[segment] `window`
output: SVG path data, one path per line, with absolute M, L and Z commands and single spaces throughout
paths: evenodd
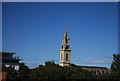
M 63 45 L 62 48 L 63 50 Z
M 66 40 L 66 44 L 68 42 L 67 38 Z
M 102 71 L 103 74 L 106 72 Z
M 69 46 L 66 46 L 66 49 L 69 49 Z
M 61 54 L 61 62 L 62 60 L 62 52 Z
M 66 53 L 66 61 L 68 61 L 68 53 Z

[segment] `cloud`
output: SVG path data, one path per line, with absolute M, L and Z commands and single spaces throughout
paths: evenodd
M 108 59 L 111 59 L 111 61 L 113 57 L 111 56 L 106 56 L 102 58 Z
M 110 64 L 110 62 L 100 61 L 93 61 L 89 62 L 86 62 L 86 64 Z
M 27 63 L 24 63 L 30 68 L 34 68 L 38 66 L 39 64 L 32 62 L 29 63 L 28 61 Z

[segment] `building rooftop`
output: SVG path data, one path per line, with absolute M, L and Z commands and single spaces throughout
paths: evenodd
M 15 54 L 17 53 L 7 52 L 0 52 L 0 54 Z
M 102 67 L 94 66 L 79 66 L 77 67 L 86 68 L 97 68 L 104 69 L 108 69 L 106 67 Z
M 15 58 L 3 58 L 1 59 L 10 60 L 21 60 L 23 59 Z

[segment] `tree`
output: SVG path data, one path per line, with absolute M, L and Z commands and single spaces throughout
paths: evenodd
M 72 63 L 69 65 L 72 67 L 76 67 L 78 66 Z
M 4 71 L 8 73 L 7 76 L 7 81 L 19 81 L 17 80 L 21 81 L 25 80 L 23 81 L 29 81 L 29 69 L 24 63 L 20 63 L 19 66 L 19 70 L 15 70 L 15 66 L 13 65 L 9 65 L 11 66 L 7 67 L 4 65 L 3 64 L 2 69 L 3 73 Z
M 70 80 L 74 81 L 86 79 L 92 79 L 93 78 L 93 74 L 90 72 L 86 70 L 84 70 L 79 67 L 76 67 L 73 63 L 73 66 L 69 67 L 65 66 L 67 67 L 62 67 L 54 63 L 54 61 L 47 61 L 46 63 L 45 61 L 45 66 L 40 66 L 36 68 L 32 69 L 31 69 L 30 73 L 30 77 L 32 80 L 36 80 L 36 79 L 41 81 L 45 80 L 46 81 L 46 80 L 50 81 L 57 80 L 58 81 L 67 80 L 71 81 Z
M 7 72 L 7 67 L 4 65 L 2 65 L 2 72 Z
M 53 61 L 46 61 L 45 64 L 46 67 L 54 67 L 55 66 L 55 62 Z
M 6 68 L 7 73 L 8 71 L 7 80 L 9 81 L 13 81 L 11 80 L 15 79 L 17 71 L 13 68 L 15 67 L 11 65 L 10 66 Z
M 115 79 L 117 81 L 119 80 L 120 81 L 120 54 L 113 54 L 113 60 L 111 66 L 111 71 L 110 78 Z
M 24 80 L 25 81 L 29 81 L 29 70 L 28 65 L 27 67 L 24 63 L 20 63 L 19 66 L 18 74 L 17 79 L 20 79 L 18 80 L 23 81 Z
M 28 74 L 29 70 L 29 67 L 24 64 L 26 63 L 20 63 L 19 66 L 19 70 L 18 70 L 20 74 Z
M 111 66 L 112 73 L 113 72 L 120 73 L 120 54 L 113 54 L 113 60 Z

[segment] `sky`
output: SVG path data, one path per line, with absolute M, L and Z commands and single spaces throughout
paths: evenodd
M 71 55 L 71 63 L 78 65 L 91 66 L 95 66 L 110 67 L 112 60 L 112 54 L 117 53 L 118 53 L 118 3 L 116 2 L 70 2 L 53 2 L 10 2 L 12 3 L 3 2 L 2 7 L 2 31 L 3 49 L 1 49 L 5 52 L 14 52 L 17 54 L 14 56 L 19 56 L 19 57 L 24 60 L 20 61 L 25 63 L 31 68 L 37 67 L 39 65 L 44 65 L 45 60 L 46 61 L 50 61 L 54 60 L 56 64 L 59 64 L 60 54 L 60 50 L 62 43 L 63 42 L 61 42 L 65 32 L 66 24 L 68 24 L 68 35 L 70 39 L 70 46 L 72 50 Z

